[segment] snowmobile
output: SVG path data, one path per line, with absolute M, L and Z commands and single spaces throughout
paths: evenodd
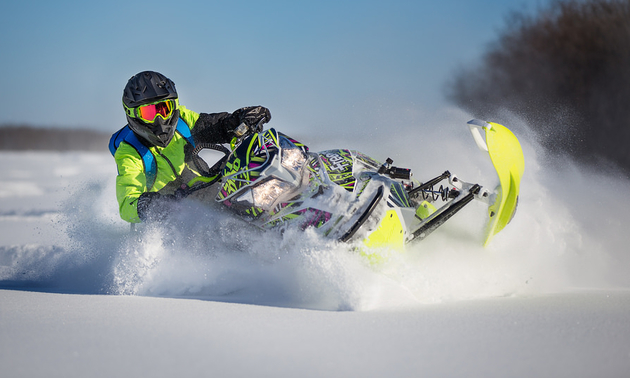
M 423 183 L 413 179 L 409 169 L 394 166 L 390 158 L 382 163 L 356 150 L 340 149 L 312 152 L 306 145 L 272 128 L 255 133 L 232 143 L 230 151 L 224 147 L 225 157 L 211 169 L 220 172 L 215 179 L 220 181 L 215 200 L 260 229 L 313 228 L 324 236 L 343 242 L 362 242 L 367 249 L 383 247 L 401 249 L 407 244 L 422 240 L 439 227 L 473 200 L 478 200 L 488 204 L 488 217 L 484 239 L 484 246 L 510 222 L 515 213 L 518 202 L 520 182 L 524 169 L 524 157 L 519 141 L 510 130 L 500 124 L 473 119 L 467 123 L 478 147 L 488 153 L 499 177 L 499 185 L 491 190 L 476 183 L 466 182 L 448 170 Z M 201 145 L 195 149 L 196 157 L 200 149 L 217 147 Z

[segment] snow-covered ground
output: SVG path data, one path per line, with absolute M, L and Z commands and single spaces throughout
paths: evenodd
M 510 125 L 521 138 L 526 156 L 526 169 L 518 212 L 512 223 L 486 248 L 479 247 L 485 212 L 482 204 L 473 204 L 428 238 L 378 267 L 371 267 L 346 248 L 323 241 L 313 233 L 259 234 L 228 215 L 187 200 L 169 227 L 155 226 L 133 233 L 118 217 L 114 191 L 115 164 L 108 153 L 0 153 L 0 377 L 173 376 L 335 376 L 608 377 L 630 376 L 630 234 L 630 182 L 614 173 L 597 172 L 547 157 L 539 151 L 523 124 Z M 495 185 L 494 173 L 486 157 L 474 147 L 463 118 L 436 131 L 397 128 L 406 138 L 389 138 L 388 130 L 374 131 L 343 143 L 307 134 L 296 136 L 315 149 L 346 147 L 359 149 L 382 161 L 390 155 L 397 165 L 413 168 L 417 179 L 427 179 L 448 169 L 464 179 Z

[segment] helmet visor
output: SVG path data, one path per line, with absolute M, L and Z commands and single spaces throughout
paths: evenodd
M 137 108 L 136 112 L 137 118 L 139 118 L 143 121 L 147 123 L 152 123 L 155 121 L 156 117 L 161 116 L 164 120 L 168 119 L 172 115 L 175 108 L 175 104 L 174 101 L 169 99 L 169 100 L 162 101 L 155 103 L 141 106 Z

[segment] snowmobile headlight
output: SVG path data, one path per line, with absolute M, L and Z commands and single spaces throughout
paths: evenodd
M 251 190 L 254 202 L 254 206 L 267 210 L 271 210 L 272 206 L 281 195 L 286 191 L 292 189 L 292 185 L 276 178 L 271 179 L 266 181 L 253 187 Z
M 292 170 L 298 172 L 306 161 L 306 157 L 302 150 L 298 148 L 283 148 L 282 151 L 281 163 L 284 168 Z

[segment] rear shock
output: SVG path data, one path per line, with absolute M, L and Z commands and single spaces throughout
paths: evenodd
M 481 188 L 477 183 L 471 187 L 466 195 L 459 200 L 452 202 L 450 206 L 428 221 L 420 228 L 413 233 L 413 239 L 422 240 L 439 227 L 474 199 L 474 196 L 480 192 Z
M 438 183 L 451 177 L 451 173 L 449 171 L 445 171 L 444 173 L 427 182 L 420 185 L 419 186 L 408 191 L 408 194 L 410 198 L 421 196 L 424 201 L 430 198 L 434 201 L 440 198 L 444 201 L 448 199 L 455 198 L 459 195 L 459 191 L 455 189 L 451 189 L 442 185 L 436 191 L 434 188 Z

